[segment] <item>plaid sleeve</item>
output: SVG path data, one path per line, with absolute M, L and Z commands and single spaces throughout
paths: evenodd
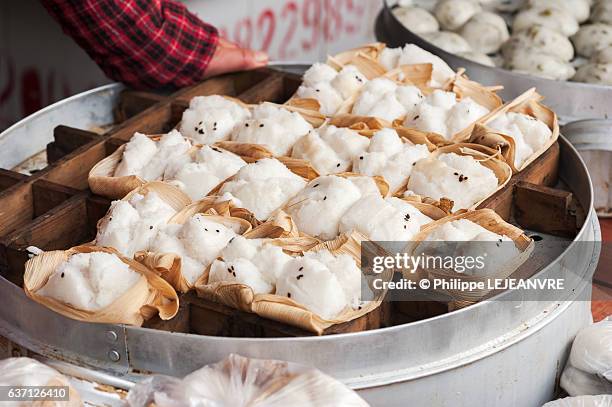
M 201 79 L 214 53 L 219 38 L 216 28 L 204 22 L 188 11 L 184 5 L 172 0 L 42 0 L 43 5 L 62 26 L 65 33 L 73 38 L 90 56 L 110 78 L 123 82 L 137 89 L 150 89 L 168 87 L 180 87 L 192 84 Z

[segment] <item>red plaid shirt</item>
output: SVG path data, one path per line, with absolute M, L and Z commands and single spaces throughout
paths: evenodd
M 43 4 L 53 17 L 62 25 L 64 32 L 72 37 L 90 56 L 110 78 L 123 82 L 135 88 L 146 89 L 187 86 L 200 80 L 215 51 L 218 39 L 217 30 L 188 11 L 184 5 L 171 0 L 42 0 Z

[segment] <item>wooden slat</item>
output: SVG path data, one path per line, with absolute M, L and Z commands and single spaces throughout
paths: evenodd
M 520 181 L 523 181 L 538 185 L 553 186 L 558 182 L 558 171 L 560 159 L 560 147 L 558 143 L 554 143 L 550 148 L 534 161 L 526 168 L 514 177 L 513 181 L 516 183 Z
M 512 214 L 514 191 L 515 185 L 519 182 L 523 181 L 539 185 L 551 186 L 556 184 L 558 180 L 558 171 L 560 152 L 559 143 L 555 143 L 545 152 L 522 171 L 512 177 L 510 181 L 504 188 L 493 195 L 480 204 L 478 208 L 486 208 L 494 210 L 506 221 L 510 220 Z
M 239 100 L 240 98 L 244 103 L 255 104 L 266 101 L 278 103 L 284 102 L 285 93 L 285 86 L 284 76 L 277 75 L 275 76 L 271 76 L 257 83 L 238 95 Z
M 291 98 L 295 93 L 301 84 L 302 80 L 301 76 L 296 74 L 285 74 L 284 79 L 283 77 L 284 83 L 284 89 L 285 93 L 283 102 Z
M 576 213 L 576 203 L 571 192 L 556 189 L 540 185 L 519 181 L 515 187 L 514 212 L 515 218 L 521 227 L 544 233 L 566 237 L 574 237 L 579 230 Z
M 94 140 L 99 140 L 102 136 L 96 133 L 67 126 L 60 125 L 55 127 L 54 132 L 54 138 L 59 147 L 65 151 L 70 152 Z
M 97 224 L 98 220 L 104 216 L 108 210 L 110 206 L 111 201 L 109 199 L 95 195 L 87 197 L 87 217 L 88 227 L 91 234 L 95 235 L 97 228 Z
M 150 107 L 165 100 L 166 96 L 161 95 L 149 92 L 130 90 L 124 90 L 121 94 L 119 104 L 117 107 L 117 121 L 122 122 L 140 113 Z
M 87 241 L 92 238 L 87 227 L 87 217 L 85 197 L 81 194 L 71 198 L 43 215 L 36 218 L 18 230 L 6 236 L 0 240 L 0 247 L 4 247 L 1 252 L 5 253 L 6 259 L 0 263 L 6 263 L 8 267 L 8 278 L 17 284 L 22 284 L 24 265 L 28 258 L 27 252 L 24 250 L 29 246 L 35 246 L 44 250 L 50 250 L 65 249 Z
M 31 182 L 23 181 L 1 192 L 0 193 L 0 236 L 4 236 L 19 227 L 25 224 L 31 220 L 33 216 L 33 198 Z
M 78 190 L 41 179 L 34 182 L 32 186 L 34 212 L 33 216 L 36 217 L 40 216 L 69 199 L 74 196 L 80 194 L 84 194 L 84 192 Z
M 144 322 L 143 327 L 146 328 L 159 330 L 169 332 L 189 333 L 190 325 L 190 309 L 188 304 L 184 304 L 180 301 L 179 310 L 176 316 L 169 320 L 161 320 L 158 315 Z
M 25 180 L 29 177 L 27 175 L 8 170 L 0 168 L 0 192 L 5 189 L 9 188 L 15 185 L 21 181 Z
M 40 175 L 45 180 L 73 188 L 84 190 L 88 188 L 88 173 L 92 167 L 106 156 L 105 144 L 104 140 L 97 140 L 89 143 L 77 149 L 60 160 L 52 166 L 42 170 Z
M 312 336 L 317 334 L 302 329 L 264 318 L 254 314 L 234 309 L 223 305 L 199 298 L 190 293 L 183 297 L 183 301 L 190 303 L 190 332 L 205 335 L 239 337 L 289 337 Z M 385 302 L 377 309 L 368 314 L 349 322 L 335 325 L 325 330 L 322 335 L 342 333 L 357 332 L 389 326 L 392 318 L 390 310 L 390 303 Z
M 135 132 L 139 132 L 147 134 L 152 134 L 165 133 L 177 124 L 171 121 L 171 107 L 169 103 L 161 102 L 150 107 L 139 114 L 127 120 L 114 128 L 112 131 L 108 133 L 109 137 L 116 139 L 127 140 L 131 139 Z
M 228 74 L 206 80 L 201 83 L 181 90 L 172 95 L 174 101 L 189 102 L 194 96 L 204 96 L 216 94 L 231 96 L 235 96 L 241 93 L 258 82 L 272 75 L 278 75 L 279 72 L 266 68 L 253 71 Z

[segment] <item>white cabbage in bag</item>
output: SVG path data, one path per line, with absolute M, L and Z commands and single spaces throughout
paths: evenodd
M 292 363 L 273 360 L 251 359 L 232 354 L 225 359 L 215 364 L 209 365 L 195 371 L 181 379 L 165 376 L 153 376 L 136 385 L 129 393 L 127 400 L 130 407 L 144 407 L 154 403 L 158 407 L 302 407 L 328 406 L 361 407 L 369 405 L 355 393 L 339 382 L 315 369 Z
M 69 396 L 69 401 L 26 401 L 4 402 L 0 403 L 3 406 L 27 406 L 62 407 L 71 407 L 81 406 L 82 402 L 77 392 L 71 387 L 67 378 L 54 369 L 43 364 L 33 359 L 25 357 L 19 357 L 0 360 L 0 386 L 22 387 L 23 386 L 68 386 Z
M 568 362 L 561 377 L 561 385 L 570 396 L 587 395 L 599 395 L 612 394 L 612 317 L 608 318 L 592 325 L 579 332 L 574 341 Z
M 570 397 L 549 402 L 543 405 L 542 407 L 612 407 L 612 395 L 600 395 L 596 396 L 586 396 Z

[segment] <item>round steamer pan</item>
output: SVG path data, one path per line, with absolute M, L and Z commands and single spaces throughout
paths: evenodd
M 118 387 L 129 387 L 129 382 L 141 379 L 143 371 L 180 376 L 234 353 L 249 357 L 286 360 L 314 366 L 346 383 L 374 406 L 460 406 L 538 406 L 554 397 L 556 379 L 565 363 L 570 344 L 577 332 L 591 322 L 590 303 L 591 287 L 589 282 L 599 259 L 599 246 L 579 243 L 601 240 L 599 225 L 594 210 L 586 212 L 586 219 L 573 244 L 540 272 L 538 276 L 566 277 L 573 287 L 560 299 L 544 295 L 537 301 L 527 301 L 513 296 L 505 301 L 487 301 L 430 319 L 371 331 L 315 337 L 267 338 L 228 338 L 169 332 L 121 325 L 84 323 L 66 318 L 28 299 L 21 288 L 0 276 L 0 296 L 6 306 L 0 308 L 0 336 L 47 358 L 68 362 L 67 373 Z M 591 182 L 584 164 L 577 152 L 565 138 L 560 137 L 561 157 L 560 178 L 571 189 L 583 208 L 592 208 L 593 198 Z M 9 143 L 27 128 L 41 127 L 45 120 L 82 109 L 78 102 L 90 103 L 97 90 L 71 98 L 71 103 L 59 103 L 24 120 L 0 135 L 0 140 Z M 98 109 L 113 110 L 105 88 L 100 94 Z M 543 243 L 555 241 L 553 236 L 542 235 Z
M 409 30 L 393 15 L 391 6 L 388 0 L 383 0 L 383 7 L 376 20 L 375 27 L 375 32 L 377 39 L 391 47 L 399 47 L 409 43 L 415 44 L 439 56 L 444 60 L 454 69 L 465 68 L 469 77 L 486 85 L 503 85 L 505 89 L 498 93 L 506 100 L 511 100 L 530 87 L 536 87 L 539 93 L 545 96 L 545 104 L 552 108 L 559 116 L 563 123 L 579 119 L 602 118 L 612 117 L 612 87 L 608 86 L 565 81 L 557 81 L 514 72 L 504 69 L 486 66 L 447 52 L 435 46 Z

